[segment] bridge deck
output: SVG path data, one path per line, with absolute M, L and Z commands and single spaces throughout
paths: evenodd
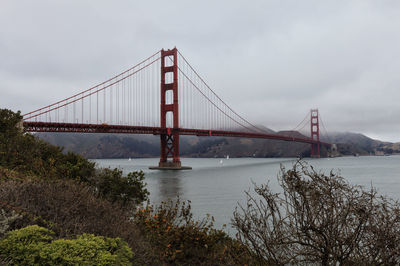
M 84 124 L 66 123 L 44 122 L 38 122 L 24 121 L 25 132 L 64 132 L 87 133 L 112 133 L 135 134 L 151 134 L 155 135 L 166 134 L 168 133 L 168 129 L 164 129 L 160 127 L 132 126 L 100 124 Z M 294 137 L 284 135 L 263 133 L 239 132 L 233 131 L 211 130 L 181 128 L 177 129 L 180 135 L 211 136 L 237 137 L 246 138 L 253 138 L 270 139 L 296 142 L 312 144 L 319 144 L 330 148 L 331 144 L 306 138 Z M 176 129 L 170 129 L 169 130 L 173 131 Z

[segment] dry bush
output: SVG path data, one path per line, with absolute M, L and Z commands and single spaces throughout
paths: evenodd
M 70 181 L 60 180 L 56 181 L 30 180 L 9 180 L 3 181 L 0 187 L 0 202 L 7 202 L 7 206 L 2 203 L 1 207 L 15 210 L 19 213 L 24 215 L 22 219 L 13 224 L 11 229 L 17 229 L 33 224 L 37 224 L 55 231 L 57 238 L 72 238 L 77 235 L 88 233 L 109 237 L 120 237 L 126 241 L 134 253 L 134 261 L 144 265 L 242 265 L 251 261 L 251 255 L 246 247 L 231 238 L 222 231 L 213 229 L 212 220 L 195 221 L 192 216 L 190 205 L 178 202 L 174 203 L 169 202 L 153 210 L 148 208 L 140 209 L 134 213 L 123 207 L 121 203 L 112 203 L 108 201 L 94 196 L 90 187 Z
M 18 220 L 13 224 L 11 229 L 17 229 L 32 224 L 37 224 L 53 230 L 58 238 L 63 237 L 71 237 L 80 234 L 87 233 L 109 237 L 120 237 L 126 241 L 135 253 L 135 258 L 145 264 L 154 260 L 154 254 L 147 241 L 144 241 L 137 227 L 130 219 L 132 212 L 122 207 L 118 204 L 113 204 L 106 200 L 95 197 L 92 192 L 93 188 L 70 181 L 61 180 L 53 181 L 31 180 L 18 181 L 16 180 L 3 181 L 0 187 L 0 200 L 3 209 L 6 207 L 11 208 L 24 215 L 23 219 Z
M 282 166 L 278 181 L 284 193 L 275 193 L 271 191 L 268 185 L 255 186 L 256 195 L 247 194 L 247 204 L 238 208 L 234 213 L 233 225 L 238 231 L 238 239 L 247 245 L 256 253 L 260 263 L 268 263 L 276 265 L 297 264 L 348 265 L 400 265 L 400 249 L 397 244 L 400 240 L 400 207 L 398 203 L 384 197 L 378 196 L 374 189 L 366 191 L 362 187 L 350 185 L 343 178 L 332 172 L 328 175 L 317 172 L 303 162 L 297 162 L 292 169 L 286 171 Z
M 224 231 L 213 228 L 213 219 L 209 217 L 199 221 L 194 221 L 191 209 L 190 202 L 181 202 L 178 198 L 175 202 L 171 201 L 165 202 L 156 208 L 149 206 L 139 209 L 135 216 L 135 221 L 142 232 L 150 242 L 155 251 L 160 256 L 160 260 L 164 263 L 175 265 L 245 265 L 252 261 L 252 255 L 247 248 L 237 241 L 228 236 Z
M 122 218 L 118 220 L 125 220 L 126 214 L 123 210 L 105 201 L 100 200 L 93 196 L 90 188 L 85 186 L 68 181 L 45 181 L 27 180 L 23 182 L 11 181 L 3 183 L 0 189 L 0 200 L 5 201 L 14 206 L 16 206 L 32 214 L 54 222 L 62 227 L 64 231 L 59 232 L 60 236 L 80 234 L 84 232 L 98 234 L 106 232 L 112 237 L 116 228 L 112 216 L 104 214 L 112 214 Z
M 19 214 L 13 210 L 9 211 L 8 210 L 0 209 L 0 238 L 3 237 L 4 234 L 9 231 L 10 225 L 20 218 L 22 218 L 22 216 L 23 215 Z

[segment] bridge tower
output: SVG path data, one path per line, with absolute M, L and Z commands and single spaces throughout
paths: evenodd
M 318 142 L 320 141 L 319 136 L 319 118 L 318 109 L 311 109 L 310 113 L 311 117 L 311 138 L 312 140 L 316 140 Z M 320 144 L 318 143 L 316 144 L 311 144 L 311 157 L 316 158 L 320 158 Z
M 160 90 L 161 94 L 160 117 L 160 125 L 162 132 L 160 136 L 160 142 L 161 146 L 159 166 L 157 167 L 150 167 L 150 169 L 171 170 L 191 169 L 191 167 L 182 167 L 179 154 L 179 110 L 178 87 L 178 66 L 177 49 L 175 48 L 171 50 L 161 50 L 161 79 Z M 173 128 L 167 128 L 167 114 L 172 111 L 173 124 L 172 122 Z M 172 101 L 167 103 L 167 91 L 172 91 L 173 96 Z M 168 74 L 168 80 L 166 77 Z

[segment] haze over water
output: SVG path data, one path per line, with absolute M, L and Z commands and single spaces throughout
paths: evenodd
M 194 170 L 176 171 L 167 171 L 149 170 L 147 166 L 158 165 L 158 158 L 150 159 L 101 159 L 93 160 L 101 167 L 121 168 L 125 174 L 132 171 L 143 170 L 145 174 L 145 181 L 150 194 L 151 203 L 157 204 L 168 199 L 173 199 L 179 196 L 183 199 L 191 201 L 193 212 L 196 218 L 204 218 L 208 214 L 214 216 L 216 228 L 220 228 L 223 224 L 227 224 L 227 231 L 233 233 L 229 225 L 232 214 L 239 201 L 243 203 L 245 199 L 245 191 L 254 188 L 252 181 L 258 185 L 268 183 L 275 192 L 280 191 L 276 178 L 281 165 L 289 169 L 297 158 L 233 158 L 229 159 L 213 158 L 182 158 L 182 164 L 192 166 Z M 378 189 L 379 194 L 385 195 L 400 201 L 400 155 L 392 156 L 339 157 L 335 158 L 309 159 L 305 160 L 317 170 L 327 173 L 332 170 L 338 172 L 351 184 L 363 185 L 367 190 L 371 185 Z

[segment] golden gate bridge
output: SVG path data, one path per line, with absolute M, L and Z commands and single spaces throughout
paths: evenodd
M 152 169 L 188 169 L 181 165 L 179 150 L 179 135 L 216 136 L 270 139 L 311 144 L 311 157 L 320 157 L 320 146 L 331 147 L 329 143 L 320 141 L 320 117 L 317 109 L 312 109 L 307 119 L 303 120 L 296 128 L 309 122 L 310 137 L 298 137 L 279 134 L 272 134 L 253 124 L 237 113 L 216 94 L 180 52 L 175 48 L 170 50 L 161 50 L 123 72 L 95 86 L 67 98 L 28 113 L 23 115 L 25 130 L 29 132 L 63 132 L 98 133 L 152 134 L 160 136 L 160 161 L 158 166 Z

